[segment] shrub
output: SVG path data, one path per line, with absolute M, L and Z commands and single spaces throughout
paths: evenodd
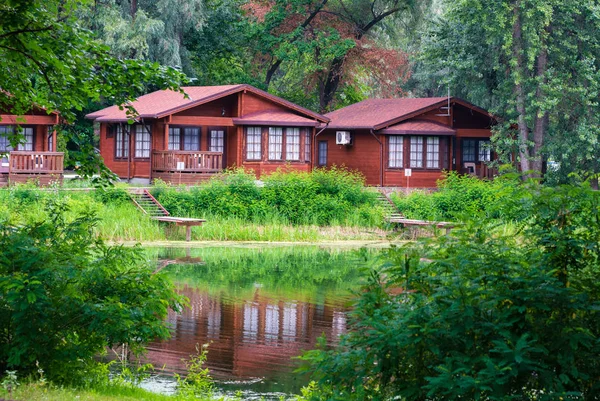
M 156 338 L 167 338 L 170 333 L 164 320 L 169 307 L 178 309 L 183 299 L 176 295 L 172 284 L 160 274 L 153 274 L 153 269 L 146 265 L 140 249 L 106 245 L 94 237 L 93 230 L 96 220 L 93 215 L 84 213 L 69 221 L 65 218 L 66 208 L 62 201 L 50 201 L 46 206 L 49 217 L 36 222 L 16 227 L 5 224 L 0 226 L 0 370 L 13 369 L 26 373 L 35 370 L 37 361 L 51 379 L 67 381 L 73 378 L 73 374 L 93 362 L 93 356 L 116 344 L 127 344 L 133 352 L 141 352 L 145 343 Z
M 600 267 L 600 194 L 589 189 L 576 187 L 542 188 L 534 187 L 520 199 L 529 218 L 522 236 L 492 234 L 491 227 L 479 218 L 469 220 L 464 228 L 455 229 L 451 235 L 425 240 L 389 251 L 391 263 L 371 275 L 350 318 L 349 332 L 334 351 L 312 351 L 303 357 L 311 362 L 322 391 L 317 397 L 330 400 L 519 400 L 596 400 L 600 394 L 600 318 L 600 287 L 597 277 Z

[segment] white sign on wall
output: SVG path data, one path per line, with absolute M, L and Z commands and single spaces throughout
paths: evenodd
M 177 162 L 177 170 L 184 170 L 185 168 L 185 162 Z
M 412 174 L 412 169 L 408 168 L 406 169 L 404 169 L 404 173 L 405 177 L 410 177 Z

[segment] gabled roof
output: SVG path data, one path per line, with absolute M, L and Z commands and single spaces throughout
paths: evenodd
M 448 97 L 433 97 L 429 98 L 406 98 L 384 99 L 369 99 L 343 108 L 324 115 L 332 120 L 327 128 L 348 129 L 369 129 L 378 130 L 389 127 L 403 121 L 443 106 L 447 105 L 448 101 Z M 485 110 L 461 99 L 450 97 L 451 104 L 457 103 L 491 117 L 496 118 Z
M 317 126 L 320 122 L 313 119 L 306 118 L 289 111 L 279 110 L 269 110 L 265 111 L 261 111 L 245 115 L 245 116 L 237 118 L 233 118 L 233 123 L 237 125 L 270 125 L 279 126 L 277 125 L 286 126 Z
M 384 134 L 407 135 L 415 134 L 450 135 L 455 135 L 456 131 L 442 124 L 433 121 L 413 119 L 414 120 L 405 121 L 379 131 Z
M 147 118 L 152 119 L 161 118 L 173 114 L 243 91 L 250 92 L 309 117 L 320 122 L 326 123 L 329 119 L 319 114 L 288 101 L 246 84 L 236 85 L 208 86 L 192 86 L 182 87 L 188 98 L 176 91 L 164 90 L 154 92 L 141 96 L 130 105 L 136 109 L 139 118 Z M 120 110 L 119 106 L 115 105 L 86 115 L 86 118 L 101 122 L 123 122 L 129 120 L 125 109 Z

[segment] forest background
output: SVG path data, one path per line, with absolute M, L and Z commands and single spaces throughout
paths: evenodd
M 592 178 L 592 185 L 597 185 L 600 119 L 598 97 L 600 91 L 599 50 L 600 6 L 594 0 L 505 0 L 501 1 L 465 0 L 99 0 L 7 1 L 3 7 L 0 55 L 5 62 L 0 68 L 5 93 L 0 94 L 0 101 L 11 106 L 35 103 L 61 112 L 71 124 L 64 127 L 62 150 L 68 150 L 68 164 L 82 163 L 94 142 L 93 127 L 81 117 L 87 112 L 135 98 L 141 94 L 186 82 L 193 85 L 247 83 L 323 113 L 372 97 L 425 96 L 457 96 L 489 110 L 501 119 L 495 130 L 495 148 L 505 163 L 511 154 L 518 154 L 521 170 L 548 172 L 547 181 L 553 184 Z

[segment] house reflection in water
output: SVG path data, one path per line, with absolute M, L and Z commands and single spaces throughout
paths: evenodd
M 270 378 L 293 371 L 296 365 L 291 358 L 300 355 L 302 351 L 315 348 L 318 337 L 324 334 L 329 344 L 335 342 L 338 336 L 346 331 L 345 296 L 334 299 L 331 303 L 327 299 L 317 304 L 296 300 L 263 296 L 260 287 L 256 287 L 251 299 L 239 299 L 224 290 L 216 294 L 210 294 L 196 288 L 185 286 L 179 291 L 190 299 L 190 307 L 181 314 L 170 313 L 169 320 L 175 330 L 171 340 L 151 346 L 147 357 L 157 366 L 165 365 L 168 371 L 183 371 L 185 366 L 182 360 L 195 353 L 196 344 L 210 343 L 207 366 L 215 378 L 230 380 L 246 380 L 258 377 Z

